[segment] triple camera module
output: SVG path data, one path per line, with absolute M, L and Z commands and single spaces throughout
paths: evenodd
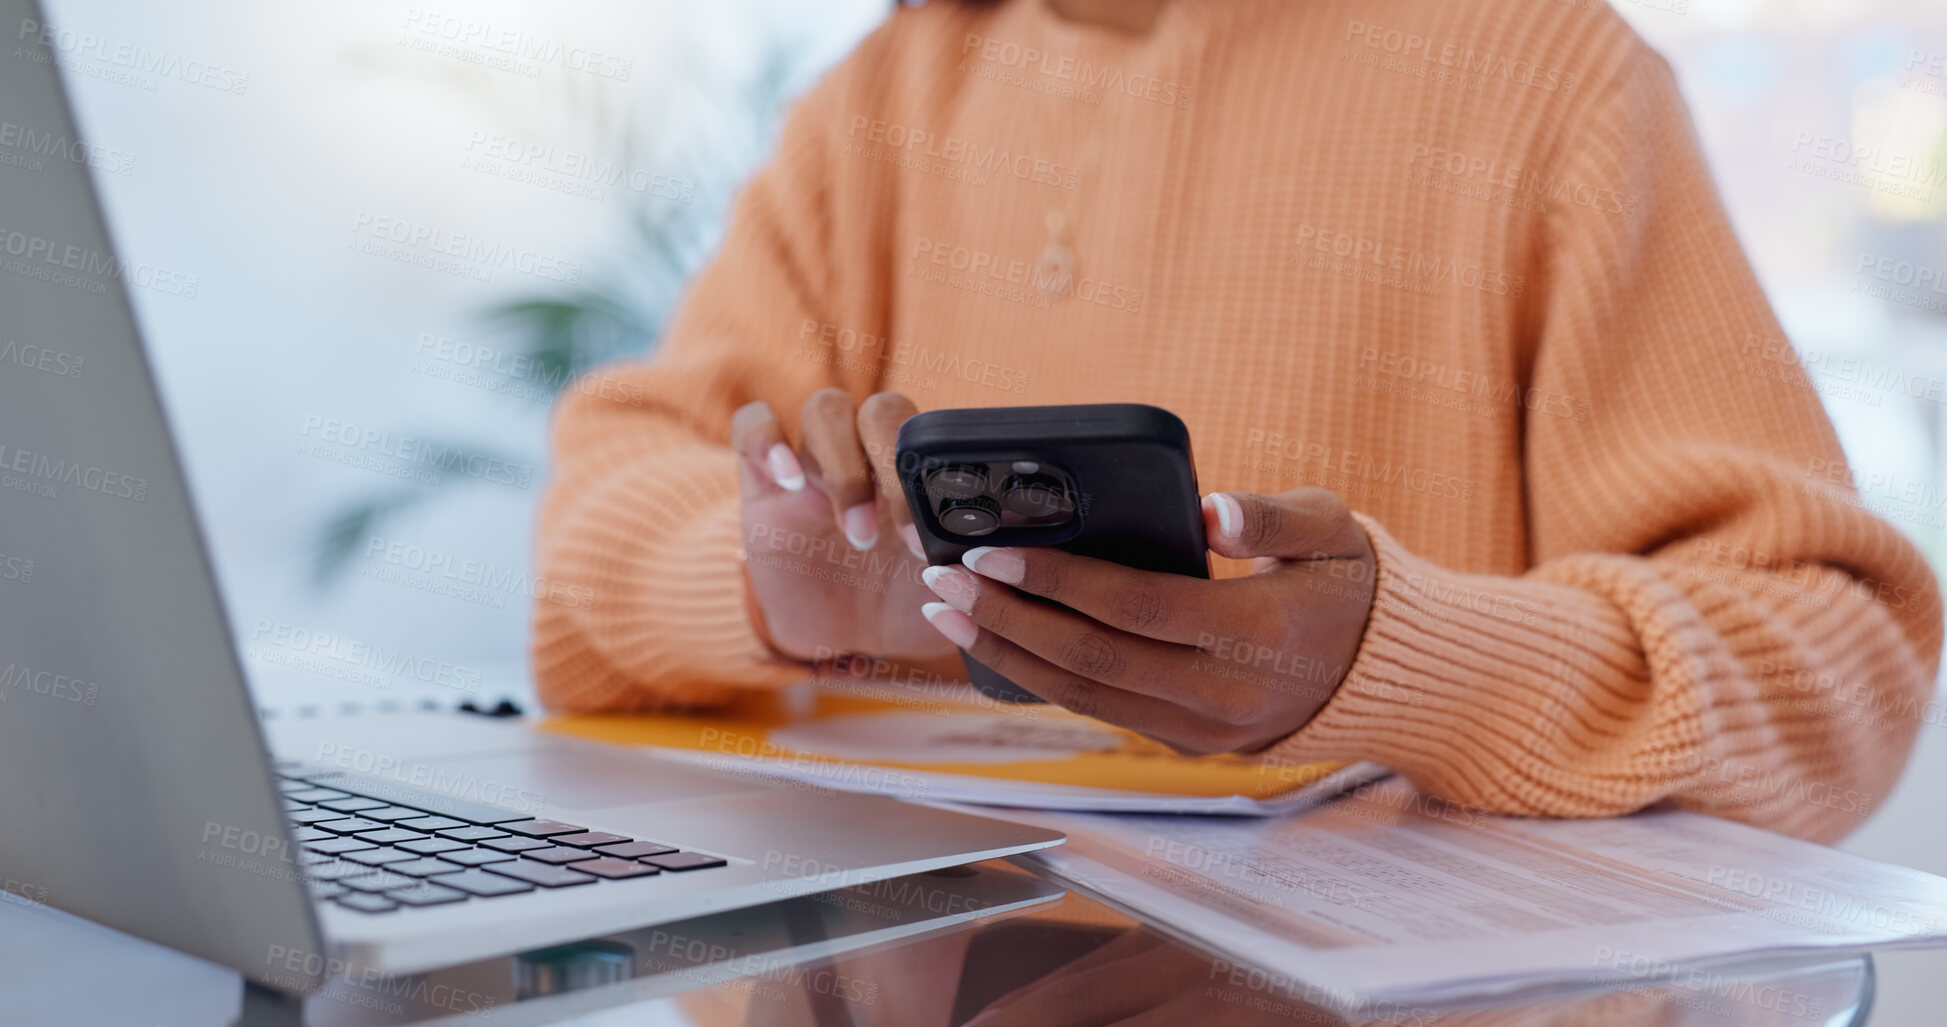
M 943 529 L 955 535 L 979 537 L 1005 527 L 1048 527 L 1067 523 L 1076 514 L 1072 479 L 1062 469 L 1032 460 L 989 461 L 954 461 L 925 472 L 924 480 L 928 498 Z

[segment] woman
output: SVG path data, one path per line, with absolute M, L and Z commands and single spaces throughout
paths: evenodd
M 1049 700 L 1194 752 L 1251 751 L 1271 760 L 1374 759 L 1451 801 L 1514 814 L 1600 817 L 1666 801 L 1827 841 L 1858 825 L 1899 774 L 1939 660 L 1942 608 L 1925 562 L 1896 532 L 1823 483 L 1844 457 L 1812 391 L 1792 386 L 1791 353 L 1721 211 L 1669 70 L 1605 5 L 1481 0 L 1013 0 L 904 8 L 796 106 L 774 161 L 740 197 L 720 257 L 697 281 L 655 359 L 571 395 L 558 412 L 556 474 L 539 526 L 540 573 L 591 601 L 539 606 L 535 662 L 546 702 L 575 710 L 702 704 L 805 677 L 810 661 L 856 655 L 957 677 L 960 647 Z M 1196 447 L 1217 582 L 1141 574 L 1051 551 L 995 550 L 921 580 L 896 483 L 883 468 L 897 424 L 918 409 L 1113 401 L 1153 402 L 1184 418 Z

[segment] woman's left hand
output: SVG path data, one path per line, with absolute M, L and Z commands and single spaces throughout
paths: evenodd
M 1336 494 L 1313 487 L 1278 494 L 1214 493 L 1204 498 L 1203 511 L 1211 550 L 1228 557 L 1258 559 L 1251 575 L 1216 581 L 1130 568 L 1045 547 L 977 548 L 966 553 L 962 567 L 929 567 L 925 581 L 944 601 L 922 607 L 931 624 L 973 657 L 1019 686 L 1066 709 L 1136 731 L 1186 753 L 1253 752 L 1266 748 L 1306 724 L 1331 697 L 1359 649 L 1374 591 L 1374 554 L 1366 533 Z M 1034 601 L 1029 595 L 1049 598 L 1068 609 Z

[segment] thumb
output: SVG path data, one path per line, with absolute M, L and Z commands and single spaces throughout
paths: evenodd
M 1338 495 L 1320 488 L 1305 487 L 1270 496 L 1245 492 L 1216 492 L 1205 497 L 1202 504 L 1210 550 L 1231 558 L 1271 558 L 1301 560 L 1355 557 L 1364 555 L 1370 547 L 1363 530 Z

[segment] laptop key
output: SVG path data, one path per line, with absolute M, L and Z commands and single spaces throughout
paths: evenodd
M 593 858 L 597 855 L 586 849 L 559 847 L 532 850 L 521 853 L 521 857 L 555 865 L 560 865 Z
M 564 867 L 521 859 L 512 862 L 492 864 L 482 868 L 489 873 L 511 877 L 547 888 L 554 888 L 593 883 L 597 877 Z
M 312 896 L 318 899 L 328 899 L 345 893 L 349 890 L 344 885 L 330 881 L 315 881 L 309 885 Z
M 382 829 L 363 831 L 358 837 L 381 844 L 392 845 L 410 841 L 426 840 L 429 836 L 423 833 L 396 827 L 382 827 Z
M 389 864 L 385 867 L 388 871 L 420 877 L 457 872 L 466 869 L 460 865 L 430 857 L 424 857 L 413 861 Z
M 377 893 L 411 886 L 418 883 L 419 879 L 391 873 L 385 870 L 369 869 L 367 874 L 342 878 L 336 882 L 353 890 L 371 893 Z
M 388 825 L 381 822 L 359 817 L 342 817 L 337 820 L 314 821 L 312 826 L 337 834 L 352 834 L 383 829 Z
M 627 859 L 638 859 L 643 857 L 677 852 L 678 848 L 653 842 L 639 841 L 613 845 L 599 846 L 594 850 L 604 855 Z
M 359 815 L 369 819 L 390 822 L 398 822 L 418 818 L 424 818 L 428 815 L 420 810 L 403 806 L 384 806 L 377 808 L 360 811 Z
M 311 881 L 330 881 L 369 874 L 373 868 L 366 865 L 335 859 L 330 863 L 306 867 L 301 870 L 301 875 Z
M 480 870 L 468 870 L 462 873 L 443 875 L 437 879 L 441 886 L 455 888 L 478 896 L 489 897 L 530 892 L 535 888 L 532 883 L 503 876 L 486 873 Z
M 485 847 L 505 852 L 518 852 L 552 847 L 550 843 L 541 839 L 522 837 L 509 837 L 484 840 L 479 843 Z
M 588 830 L 580 826 L 547 819 L 530 819 L 495 825 L 498 829 L 516 834 L 534 837 L 542 837 L 583 832 Z
M 481 842 L 489 839 L 508 838 L 507 834 L 492 828 L 477 826 L 464 826 L 435 832 L 438 836 L 451 839 L 468 842 Z
M 283 793 L 286 798 L 304 802 L 315 802 L 350 798 L 349 793 L 327 788 L 307 787 Z
M 384 847 L 347 853 L 344 858 L 349 861 L 371 866 L 377 866 L 408 861 L 420 858 L 420 854 L 413 853 L 390 847 Z
M 292 833 L 292 838 L 299 843 L 325 840 L 326 839 L 336 837 L 333 833 L 313 827 L 296 827 Z
M 341 906 L 363 912 L 373 913 L 390 911 L 398 908 L 398 904 L 381 895 L 350 892 L 334 897 L 331 901 Z
M 472 848 L 459 851 L 446 852 L 440 855 L 443 860 L 468 866 L 476 866 L 492 863 L 509 861 L 519 858 L 514 854 L 479 848 Z
M 357 796 L 350 796 L 342 798 L 325 799 L 317 802 L 319 806 L 347 813 L 368 809 L 381 808 L 390 804 L 373 799 Z
M 336 855 L 359 850 L 377 848 L 375 844 L 353 836 L 342 836 L 314 842 L 301 843 L 303 847 L 312 851 Z
M 429 838 L 399 843 L 398 848 L 422 855 L 433 855 L 451 852 L 455 850 L 466 850 L 471 848 L 466 843 L 440 838 Z
M 694 852 L 683 851 L 667 854 L 645 857 L 642 862 L 670 871 L 685 871 L 723 866 L 728 863 L 725 859 Z
M 287 814 L 287 820 L 299 824 L 306 824 L 324 821 L 345 819 L 345 814 L 338 811 L 313 808 L 308 806 L 301 809 L 292 811 Z
M 414 886 L 388 891 L 386 897 L 405 905 L 419 907 L 438 905 L 464 901 L 469 897 L 465 891 L 445 887 L 428 882 L 422 882 Z
M 655 867 L 629 860 L 605 857 L 572 864 L 571 869 L 611 879 L 622 879 L 634 877 L 657 875 L 660 871 Z
M 313 866 L 330 862 L 338 858 L 328 854 L 299 850 L 297 860 L 298 864 L 303 867 Z
M 591 848 L 598 846 L 632 842 L 632 838 L 605 832 L 587 831 L 576 834 L 551 836 L 549 840 L 555 844 Z
M 464 822 L 456 819 L 438 816 L 422 816 L 415 819 L 403 820 L 398 821 L 399 826 L 419 831 L 430 832 L 465 826 Z

